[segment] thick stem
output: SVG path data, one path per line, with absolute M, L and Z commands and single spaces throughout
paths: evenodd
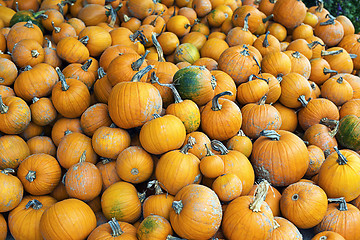
M 343 52 L 343 49 L 338 49 L 340 50 L 330 51 L 322 50 L 321 52 L 321 56 L 336 55 L 337 55 Z
M 263 130 L 260 132 L 260 136 L 263 136 L 269 138 L 271 140 L 275 141 L 279 141 L 281 136 L 281 135 L 274 130 Z
M 239 53 L 244 56 L 250 56 L 250 54 L 248 50 L 246 49 L 243 50 Z
M 335 203 L 339 204 L 338 210 L 339 209 L 341 211 L 346 211 L 348 210 L 346 202 L 344 197 L 339 197 L 341 198 L 329 198 L 328 201 L 330 203 Z
M 206 156 L 214 156 L 215 155 L 211 150 L 205 142 L 204 146 L 205 144 L 206 152 Z
M 102 67 L 99 67 L 97 71 L 99 79 L 104 77 L 106 74 L 106 73 Z
M 187 143 L 193 146 L 196 144 L 196 139 L 194 137 L 190 136 L 189 137 Z
M 332 25 L 335 25 L 335 19 L 330 18 L 330 19 L 324 22 L 322 22 L 321 21 L 320 26 Z
M 134 175 L 138 175 L 139 174 L 139 170 L 137 168 L 133 168 L 132 170 L 131 168 L 131 174 Z
M 153 115 L 154 119 L 162 117 L 158 114 L 156 113 L 154 114 Z
M 34 50 L 31 50 L 31 55 L 33 58 L 37 58 L 40 54 L 36 49 L 32 49 Z
M 317 9 L 316 7 L 315 11 L 318 12 L 322 12 L 324 3 L 323 4 L 323 0 L 316 0 Z
M 263 180 L 257 187 L 255 191 L 255 195 L 254 200 L 250 205 L 250 209 L 254 211 L 252 212 L 259 212 L 261 211 L 261 207 L 263 203 L 265 200 L 270 184 L 265 180 Z
M 248 25 L 248 19 L 251 14 L 249 13 L 245 16 L 244 21 L 244 25 L 242 29 L 244 31 L 248 31 L 249 26 Z
M 123 234 L 124 232 L 122 231 L 118 222 L 115 218 L 113 218 L 107 223 L 110 225 L 112 232 L 112 237 L 114 237 L 114 238 L 119 236 Z
M 100 160 L 103 165 L 104 165 L 111 162 L 112 160 L 113 159 L 105 158 L 101 157 Z
M 320 120 L 320 124 L 322 124 L 326 126 L 331 129 L 333 129 L 329 132 L 329 136 L 333 138 L 337 133 L 339 126 L 339 121 L 335 120 L 332 120 L 327 118 L 323 118 Z
M 244 131 L 240 129 L 237 135 L 238 136 L 246 136 L 244 132 L 242 132 Z
M 31 70 L 33 68 L 29 65 L 26 66 L 22 69 L 20 70 L 23 72 Z
M 10 168 L 6 168 L 0 171 L 0 172 L 6 175 L 8 175 L 8 173 L 15 173 L 15 170 Z
M 147 188 L 150 189 L 152 187 L 154 187 L 155 191 L 155 195 L 158 195 L 163 193 L 163 192 L 160 186 L 158 181 L 156 180 L 151 180 L 153 181 L 149 181 L 147 185 Z
M 193 144 L 188 142 L 188 143 L 183 146 L 180 150 L 180 152 L 184 154 L 188 154 L 188 150 L 192 148 L 193 148 Z
M 333 147 L 337 154 L 338 154 L 338 158 L 337 161 L 339 165 L 343 165 L 347 164 L 347 160 L 345 156 L 341 153 L 337 146 L 335 146 Z
M 35 97 L 32 99 L 32 103 L 35 103 L 40 100 L 39 98 Z
M 83 70 L 87 72 L 92 63 L 93 60 L 90 58 L 81 66 L 82 70 Z
M 176 214 L 180 214 L 183 208 L 183 204 L 181 199 L 180 201 L 173 201 L 172 206 L 172 207 Z
M 117 16 L 117 14 L 114 8 L 110 5 L 111 7 L 109 11 L 110 17 L 110 21 L 108 25 L 112 28 L 114 28 L 116 22 Z
M 129 21 L 131 19 L 128 15 L 124 14 L 123 18 L 125 23 Z M 133 39 L 132 41 L 134 41 Z
M 325 67 L 324 66 L 323 72 L 325 75 L 328 74 L 335 73 L 333 74 L 337 74 L 339 73 L 335 70 L 332 70 Z
M 273 18 L 273 16 L 275 15 L 271 14 L 265 18 L 262 19 L 262 21 L 264 24 L 272 18 Z
M 264 105 L 266 101 L 267 97 L 267 94 L 266 94 L 262 97 L 261 97 L 258 103 L 258 105 Z
M 72 133 L 72 131 L 68 129 L 64 132 L 64 136 L 65 136 Z
M 336 81 L 337 83 L 342 84 L 344 79 L 342 79 L 344 78 L 340 76 Z
M 36 178 L 36 171 L 33 171 L 29 170 L 29 171 L 25 177 L 26 180 L 30 182 L 33 182 Z
M 314 41 L 306 45 L 310 48 L 308 49 L 313 49 L 314 48 L 318 45 L 324 46 L 326 45 L 322 44 L 318 41 Z
M 308 101 L 305 99 L 305 95 L 301 95 L 300 97 L 299 95 L 298 101 L 303 105 L 301 106 L 306 107 L 308 105 Z
M 5 81 L 6 80 L 2 77 L 0 77 L 0 83 L 4 83 Z M 0 54 L 1 54 L 1 53 L 0 52 Z
M 326 240 L 329 239 L 325 236 L 322 236 L 318 239 L 321 240 Z
M 141 66 L 144 62 L 146 57 L 150 52 L 149 50 L 146 50 L 145 54 L 142 56 L 137 60 L 131 64 L 131 68 L 135 71 L 139 71 L 139 70 Z
M 37 210 L 43 207 L 42 203 L 36 199 L 34 199 L 30 201 L 26 204 L 25 208 L 28 209 L 31 207 L 35 210 Z
M 7 113 L 9 108 L 9 107 L 4 104 L 3 101 L 1 94 L 0 97 L 0 113 L 3 114 Z
M 154 46 L 156 49 L 158 56 L 158 61 L 161 62 L 165 62 L 164 55 L 163 56 L 163 51 L 159 43 L 156 38 L 156 33 L 153 33 L 152 35 L 152 39 Z
M 212 105 L 211 109 L 214 111 L 218 111 L 221 110 L 222 106 L 223 105 L 220 105 L 218 100 L 219 100 L 220 97 L 227 95 L 231 96 L 233 95 L 232 92 L 228 91 L 227 91 L 220 93 L 214 96 L 212 100 Z
M 269 42 L 268 41 L 268 36 L 270 32 L 268 30 L 265 35 L 265 37 L 263 41 L 262 46 L 266 48 L 270 46 Z
M 173 84 L 166 84 L 160 83 L 158 77 L 157 78 L 156 74 L 154 70 L 151 74 L 150 82 L 152 83 L 156 83 L 161 86 L 165 87 L 169 87 L 170 88 L 172 92 L 174 97 L 175 103 L 179 103 L 183 102 L 180 95 Z
M 211 146 L 215 151 L 219 151 L 221 155 L 225 155 L 229 153 L 229 151 L 225 146 L 223 143 L 218 140 L 212 140 L 211 142 Z
M 299 195 L 297 194 L 292 194 L 294 195 L 290 198 L 294 201 L 297 201 L 299 199 Z
M 298 59 L 301 58 L 300 52 L 296 51 L 290 55 L 293 55 L 291 56 Z
M 133 34 L 129 36 L 129 38 L 133 43 L 140 35 L 141 31 L 137 30 L 139 31 L 137 31 Z M 130 18 L 129 19 L 130 21 Z
M 146 191 L 142 193 L 137 192 L 139 193 L 137 193 L 139 199 L 142 204 L 146 198 Z
M 34 28 L 34 26 L 32 22 L 33 21 L 27 21 L 27 22 L 24 26 L 28 28 Z
M 69 88 L 69 86 L 66 81 L 65 78 L 64 74 L 62 73 L 59 67 L 56 67 L 55 69 L 59 77 L 61 84 L 62 91 L 67 91 Z
M 142 69 L 135 74 L 132 79 L 131 82 L 139 82 L 143 76 L 147 73 L 152 69 L 155 67 L 152 65 L 148 65 L 148 66 Z
M 353 59 L 357 58 L 357 56 L 358 55 L 354 54 L 349 53 L 350 58 Z
M 80 157 L 79 163 L 82 163 L 86 161 L 86 150 L 85 150 Z
M 89 37 L 87 36 L 85 36 L 81 38 L 80 37 L 79 41 L 86 46 L 89 40 Z
M 54 22 L 52 21 L 51 23 L 54 29 L 55 33 L 59 33 L 61 30 L 61 28 L 60 27 L 56 27 Z

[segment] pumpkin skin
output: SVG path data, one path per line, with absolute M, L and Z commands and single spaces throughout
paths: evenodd
M 1 137 L 0 138 L 0 169 L 2 169 L 11 168 L 16 169 L 23 160 L 30 155 L 30 151 L 29 148 L 26 143 L 23 139 L 16 135 L 5 135 Z
M 5 219 L 1 213 L 0 214 L 0 240 L 5 240 L 7 236 L 7 223 Z
M 90 56 L 89 51 L 83 43 L 76 38 L 74 37 L 65 37 L 60 40 L 57 45 L 56 50 L 58 56 L 69 63 L 84 63 L 89 57 Z
M 337 142 L 334 136 L 335 133 L 336 135 L 336 125 L 333 130 L 330 130 L 327 124 L 322 121 L 320 122 L 324 124 L 315 124 L 310 127 L 305 131 L 304 136 L 304 140 L 309 142 L 309 144 L 312 144 L 318 146 L 322 151 L 326 152 L 332 152 L 334 151 L 333 147 L 338 146 Z M 337 124 L 337 121 L 335 121 L 335 124 Z
M 17 171 L 17 177 L 21 180 L 25 190 L 29 193 L 33 195 L 45 195 L 51 193 L 59 183 L 61 176 L 61 170 L 60 166 L 58 162 L 55 158 L 47 154 L 34 154 L 26 158 L 20 165 Z
M 278 102 L 272 105 L 277 109 L 280 114 L 282 120 L 282 124 L 281 125 L 280 130 L 286 130 L 292 132 L 296 129 L 298 125 L 298 121 L 297 112 L 293 109 L 286 107 L 280 103 Z
M 114 231 L 112 225 L 110 225 L 110 222 L 113 222 L 117 220 L 112 219 L 108 222 L 106 222 L 106 221 L 93 230 L 89 236 L 88 236 L 87 240 L 91 240 L 112 239 L 114 240 L 119 239 L 133 240 L 137 240 L 136 235 L 136 228 L 132 225 L 128 223 L 124 222 L 116 221 L 118 222 L 120 228 L 120 232 L 116 231 Z
M 6 169 L 0 171 L 0 179 L 1 185 L 0 192 L 2 197 L 0 203 L 0 213 L 9 211 L 15 208 L 21 201 L 23 197 L 24 190 L 20 180 L 16 177 L 8 173 L 14 173 L 14 170 L 10 168 L 6 168 Z
M 95 131 L 99 128 L 105 126 L 110 126 L 112 122 L 110 118 L 107 105 L 102 103 L 96 103 L 85 110 L 81 117 L 80 121 L 81 127 L 84 133 L 89 136 L 92 137 Z
M 113 184 L 120 181 L 121 180 L 116 171 L 116 162 L 105 158 L 97 163 L 96 166 L 99 170 L 102 177 L 102 181 L 103 185 L 102 189 L 104 190 L 106 189 Z
M 324 190 L 317 186 L 311 183 L 302 182 L 298 182 L 290 185 L 283 191 L 282 196 L 280 200 L 280 207 L 282 215 L 287 219 L 293 223 L 299 228 L 306 229 L 311 228 L 319 224 L 325 215 L 328 207 L 327 196 Z M 295 215 L 294 216 L 293 212 L 298 212 L 299 214 Z M 301 213 L 299 212 L 301 208 Z
M 146 151 L 152 154 L 159 155 L 169 151 L 174 150 L 180 148 L 183 144 L 185 140 L 186 134 L 186 130 L 184 125 L 181 120 L 177 117 L 173 115 L 166 115 L 161 117 L 156 117 L 152 120 L 144 124 L 140 131 L 139 137 L 141 145 Z
M 42 216 L 40 220 L 40 231 L 44 239 L 54 239 L 52 240 L 63 239 L 66 235 L 71 239 L 85 239 L 96 226 L 96 219 L 95 215 L 89 206 L 85 203 L 77 199 L 67 199 L 62 201 L 58 202 L 46 209 Z
M 141 205 L 136 188 L 132 184 L 125 182 L 118 182 L 113 184 L 105 190 L 101 197 L 101 203 L 102 211 L 107 219 L 115 218 L 119 221 L 124 221 L 129 223 L 133 223 L 137 221 L 141 214 Z
M 339 142 L 339 144 L 347 148 L 351 149 L 355 151 L 359 151 L 360 149 L 360 140 L 358 137 L 359 125 L 360 121 L 358 117 L 354 115 L 347 115 L 342 118 L 339 123 L 339 127 L 338 131 L 336 135 L 336 138 Z
M 174 230 L 180 237 L 188 239 L 209 239 L 217 232 L 220 226 L 222 217 L 222 209 L 219 200 L 214 191 L 202 185 L 192 184 L 181 189 L 175 196 L 170 213 L 170 221 Z
M 255 172 L 259 178 L 267 179 L 273 186 L 286 186 L 300 180 L 306 173 L 309 163 L 309 155 L 306 146 L 300 138 L 293 133 L 283 130 L 269 130 L 269 137 L 274 133 L 274 137 L 268 138 L 264 136 L 259 137 L 253 144 L 253 151 L 251 157 L 251 161 L 254 167 Z M 267 134 L 264 130 L 261 135 Z M 280 168 L 282 172 L 279 172 Z
M 48 98 L 38 98 L 36 97 L 32 99 L 33 103 L 30 106 L 32 121 L 36 124 L 40 126 L 45 126 L 49 124 L 55 120 L 57 116 L 57 112 L 50 99 Z
M 48 154 L 54 157 L 56 156 L 56 148 L 53 142 L 50 137 L 44 136 L 36 136 L 31 138 L 27 141 L 27 142 L 30 152 L 30 154 L 43 153 Z
M 286 1 L 288 0 L 278 0 L 275 4 L 273 9 L 274 19 L 275 21 L 280 23 L 284 26 L 289 29 L 291 29 L 297 26 L 304 21 L 304 20 L 306 16 L 306 7 L 304 3 L 302 1 L 294 0 Z
M 56 203 L 56 199 L 52 197 L 48 196 L 30 196 L 30 195 L 23 198 L 23 199 L 17 207 L 11 211 L 8 218 L 10 231 L 13 237 L 17 239 L 39 240 L 43 239 L 41 233 L 39 227 L 41 217 L 44 211 L 51 206 Z
M 341 236 L 341 235 L 335 232 L 331 231 L 324 231 L 322 232 L 321 232 L 315 235 L 311 240 L 324 240 L 322 239 L 329 240 L 345 240 L 345 238 Z
M 14 62 L 8 59 L 4 58 L 0 58 L 0 85 L 4 85 L 8 86 L 12 85 L 18 75 L 18 71 L 16 66 Z
M 295 225 L 290 221 L 284 218 L 280 217 L 274 217 L 274 222 L 276 222 L 274 228 L 274 230 L 270 239 L 271 240 L 285 240 L 289 239 L 298 240 L 302 240 L 303 238 L 301 234 Z
M 360 190 L 356 186 L 360 180 L 360 176 L 357 174 L 360 168 L 360 159 L 359 155 L 351 150 L 343 149 L 345 150 L 339 150 L 335 148 L 336 152 L 331 153 L 326 159 L 323 163 L 319 171 L 319 175 L 318 184 L 326 193 L 328 197 L 332 198 L 337 197 L 344 197 L 346 201 L 351 201 L 360 195 Z
M 285 106 L 291 108 L 296 108 L 301 107 L 301 102 L 297 99 L 302 95 L 304 95 L 307 100 L 310 96 L 312 91 L 309 83 L 306 78 L 299 74 L 294 72 L 293 72 L 284 76 L 280 84 L 281 86 L 281 95 L 279 99 L 280 102 Z
M 186 135 L 186 138 L 182 147 L 188 142 L 190 137 L 196 138 L 195 139 L 195 143 L 192 148 L 188 150 L 188 152 L 193 154 L 200 159 L 204 158 L 206 156 L 207 152 L 205 145 L 206 143 L 209 147 L 210 145 L 210 140 L 208 136 L 204 133 L 203 132 L 195 131 L 196 132 L 192 132 Z
M 318 173 L 322 164 L 325 160 L 325 156 L 323 150 L 317 146 L 315 145 L 309 145 L 307 147 L 309 154 L 310 161 L 309 163 L 309 167 L 305 175 L 305 176 L 310 177 L 312 177 Z
M 136 235 L 139 240 L 160 240 L 165 238 L 173 233 L 170 223 L 164 218 L 160 216 L 155 215 L 151 215 L 147 217 L 140 223 L 140 224 L 137 229 L 137 233 Z
M 65 132 L 68 130 L 72 132 L 77 132 L 82 133 L 82 130 L 80 124 L 80 119 L 74 118 L 76 119 L 63 118 L 61 118 L 55 122 L 52 128 L 51 133 L 51 137 L 56 147 L 57 147 L 62 139 L 65 135 Z
M 212 185 L 212 188 L 215 192 L 221 201 L 226 202 L 228 202 L 240 196 L 242 191 L 242 186 L 241 181 L 237 175 L 233 173 L 227 173 L 229 174 L 224 174 L 216 178 Z
M 360 99 L 355 98 L 348 101 L 343 105 L 341 107 L 339 112 L 340 114 L 340 119 L 341 119 L 348 115 L 354 115 L 358 117 L 360 117 Z

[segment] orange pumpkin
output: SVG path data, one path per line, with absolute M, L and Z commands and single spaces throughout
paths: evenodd
M 87 239 L 90 240 L 109 239 L 107 238 L 120 239 L 133 240 L 137 240 L 136 235 L 136 228 L 132 225 L 128 223 L 124 222 L 117 221 L 114 217 L 111 220 L 100 225 L 91 232 Z
M 136 235 L 139 240 L 158 240 L 166 238 L 173 233 L 171 226 L 168 220 L 160 216 L 155 215 L 151 215 L 147 217 L 146 217 L 140 224 L 137 229 L 137 233 Z
M 15 173 L 14 169 L 8 168 L 5 169 L 0 171 L 0 181 L 2 182 L 2 186 L 3 186 L 0 190 L 0 192 L 2 196 L 0 203 L 0 212 L 7 212 L 13 209 L 17 206 L 18 206 L 21 201 L 23 197 L 24 188 L 23 187 L 20 181 L 17 177 L 11 175 L 10 173 Z

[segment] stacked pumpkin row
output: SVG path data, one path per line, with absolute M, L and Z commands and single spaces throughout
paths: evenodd
M 98 0 L 74 1 L 34 0 L 29 1 L 0 1 L 0 130 L 1 186 L 0 212 L 5 213 L 6 219 L 0 214 L 0 239 L 5 239 L 7 224 L 14 239 L 104 239 L 108 237 L 134 239 L 180 239 L 172 235 L 188 239 L 303 239 L 298 229 L 314 228 L 319 233 L 314 239 L 333 236 L 337 239 L 359 239 L 360 211 L 359 169 L 360 157 L 355 151 L 360 150 L 358 129 L 360 78 L 355 75 L 359 69 L 359 38 L 346 16 L 332 17 L 318 0 L 318 6 L 307 9 L 299 0 L 266 0 L 246 4 L 232 0 L 163 1 L 159 4 L 149 0 L 110 1 Z

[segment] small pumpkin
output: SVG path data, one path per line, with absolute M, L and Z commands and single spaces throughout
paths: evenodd
M 138 227 L 136 235 L 139 240 L 158 240 L 162 239 L 167 238 L 167 236 L 172 234 L 173 232 L 170 224 L 169 221 L 162 217 L 157 215 L 150 215 L 143 220 Z
M 15 208 L 22 201 L 24 190 L 20 180 L 16 177 L 11 175 L 10 173 L 15 173 L 14 169 L 8 168 L 5 169 L 0 171 L 0 178 L 3 187 L 0 190 L 0 192 L 2 196 L 0 203 L 0 212 L 7 212 Z

